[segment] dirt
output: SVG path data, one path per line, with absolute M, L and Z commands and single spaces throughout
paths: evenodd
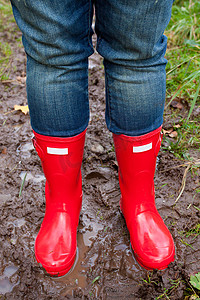
M 195 190 L 199 184 L 199 173 L 187 171 L 185 190 L 179 200 L 174 204 L 179 194 L 186 166 L 179 166 L 184 163 L 178 160 L 171 154 L 161 149 L 159 153 L 155 178 L 156 201 L 157 207 L 160 213 L 172 234 L 176 245 L 176 259 L 165 271 L 147 271 L 140 267 L 134 258 L 130 245 L 129 236 L 124 219 L 119 208 L 120 191 L 118 181 L 117 164 L 113 147 L 112 134 L 107 130 L 104 119 L 105 109 L 104 74 L 101 57 L 95 53 L 90 59 L 90 76 L 89 81 L 91 117 L 87 133 L 84 157 L 82 166 L 83 184 L 83 203 L 78 231 L 78 247 L 76 263 L 72 271 L 64 277 L 55 279 L 48 276 L 44 270 L 36 261 L 34 255 L 34 242 L 42 221 L 45 210 L 44 188 L 45 182 L 39 159 L 32 145 L 31 139 L 33 135 L 31 130 L 29 116 L 19 111 L 13 111 L 14 104 L 26 105 L 25 76 L 25 67 L 26 59 L 22 48 L 17 47 L 11 39 L 10 43 L 14 53 L 11 72 L 9 81 L 0 83 L 1 94 L 0 99 L 0 243 L 0 299 L 61 299 L 157 299 L 184 299 L 186 291 L 189 287 L 189 276 L 200 271 L 200 235 L 187 237 L 180 232 L 187 231 L 199 223 L 200 212 L 199 197 Z M 26 178 L 20 195 L 20 190 L 25 174 Z M 4 33 L 3 38 L 10 39 Z

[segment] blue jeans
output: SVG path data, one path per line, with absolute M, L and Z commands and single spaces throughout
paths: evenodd
M 109 130 L 114 133 L 135 136 L 145 134 L 158 128 L 162 123 L 165 98 L 166 79 L 165 68 L 167 61 L 164 57 L 167 43 L 167 38 L 163 33 L 170 19 L 173 0 L 64 0 L 60 1 L 50 0 L 11 0 L 14 15 L 17 23 L 23 34 L 23 42 L 27 57 L 27 94 L 32 127 L 37 133 L 52 136 L 73 136 L 80 133 L 87 127 L 89 120 L 88 83 L 88 57 L 94 52 L 92 42 L 93 29 L 91 28 L 94 8 L 96 17 L 95 30 L 97 34 L 97 50 L 104 59 L 106 92 L 106 123 Z

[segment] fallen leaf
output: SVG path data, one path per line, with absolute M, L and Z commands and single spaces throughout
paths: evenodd
M 183 102 L 182 98 L 180 98 L 176 97 L 171 103 L 170 106 L 176 109 L 181 109 L 179 110 L 183 109 L 184 105 L 183 107 Z
M 178 136 L 178 135 L 177 131 L 174 131 L 172 132 L 168 135 L 172 138 L 174 138 Z
M 179 124 L 172 126 L 175 128 L 180 128 L 182 126 Z
M 4 146 L 1 152 L 3 154 L 7 154 L 7 148 L 5 147 Z
M 190 282 L 193 286 L 194 287 L 199 290 L 200 290 L 200 272 L 194 275 L 195 276 L 190 276 Z
M 14 110 L 20 110 L 26 115 L 29 111 L 28 105 L 24 106 L 16 105 L 14 105 Z
M 25 84 L 26 82 L 26 77 L 17 76 L 16 78 L 19 83 L 21 84 Z
M 164 135 L 169 134 L 173 132 L 173 128 L 171 128 L 167 130 L 163 129 L 163 133 Z

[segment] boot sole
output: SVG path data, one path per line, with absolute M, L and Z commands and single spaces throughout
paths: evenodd
M 77 252 L 77 250 L 74 256 L 70 262 L 66 266 L 62 266 L 60 270 L 54 271 L 48 270 L 50 269 L 46 266 L 42 265 L 42 264 L 39 259 L 38 259 L 36 255 L 35 256 L 36 260 L 42 267 L 47 273 L 49 275 L 52 277 L 60 277 L 65 275 L 69 272 L 70 272 L 76 260 L 77 254 L 76 256 Z
M 172 257 L 174 258 L 170 260 L 169 259 L 171 256 L 168 258 L 169 262 L 165 265 L 161 267 L 153 267 L 151 268 L 144 265 L 142 261 L 141 263 L 141 261 L 137 255 L 134 251 L 133 249 L 134 256 L 136 260 L 139 264 L 140 265 L 145 269 L 150 271 L 157 270 L 166 270 L 164 269 L 168 268 L 169 264 L 175 260 L 175 253 L 173 253 Z M 131 247 L 133 250 L 132 246 Z

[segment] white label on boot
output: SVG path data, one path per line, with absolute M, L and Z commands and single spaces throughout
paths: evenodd
M 48 154 L 61 155 L 67 155 L 68 153 L 68 148 L 55 148 L 47 147 L 47 152 Z
M 141 146 L 133 146 L 133 153 L 138 153 L 147 151 L 152 149 L 152 141 L 151 143 Z

